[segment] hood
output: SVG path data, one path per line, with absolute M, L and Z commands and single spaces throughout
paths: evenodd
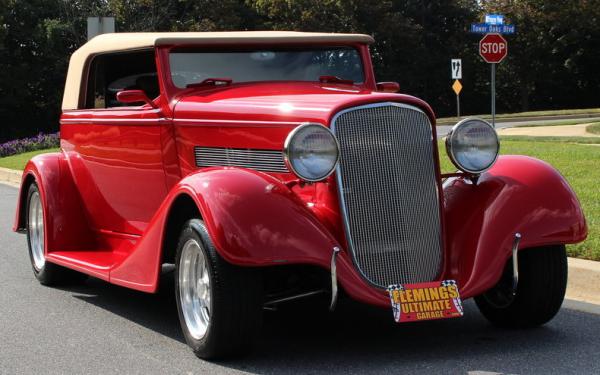
M 259 122 L 263 121 L 289 123 L 316 122 L 328 126 L 331 119 L 336 113 L 343 109 L 376 102 L 398 102 L 413 105 L 424 111 L 430 117 L 431 123 L 435 123 L 433 111 L 424 101 L 408 95 L 373 92 L 354 86 L 339 84 L 324 84 L 308 82 L 262 82 L 260 83 L 242 83 L 220 88 L 204 88 L 183 94 L 175 103 L 174 116 L 178 120 L 197 120 L 201 119 L 214 120 L 221 122 Z

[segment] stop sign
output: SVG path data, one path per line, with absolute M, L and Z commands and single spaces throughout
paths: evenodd
M 486 62 L 491 63 L 498 63 L 502 61 L 506 56 L 508 47 L 507 42 L 500 34 L 492 34 L 487 34 L 480 40 L 479 45 L 479 52 L 481 56 Z

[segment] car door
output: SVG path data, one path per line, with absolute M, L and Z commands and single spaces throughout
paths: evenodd
M 141 234 L 166 195 L 165 175 L 163 170 L 161 144 L 161 129 L 164 125 L 160 111 L 147 105 L 128 106 L 116 100 L 116 92 L 129 89 L 142 89 L 151 99 L 159 95 L 158 81 L 153 51 L 137 51 L 125 53 L 100 55 L 95 57 L 90 64 L 84 109 L 63 116 L 61 123 L 62 144 L 89 216 L 89 220 L 96 230 L 135 234 Z

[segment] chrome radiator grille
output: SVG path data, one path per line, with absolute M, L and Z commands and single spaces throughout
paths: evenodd
M 436 181 L 431 124 L 423 112 L 412 106 L 389 103 L 380 103 L 350 109 L 337 113 L 332 122 L 332 128 L 340 143 L 340 162 L 337 172 L 340 201 L 345 219 L 347 237 L 355 264 L 366 278 L 380 287 L 386 287 L 392 284 L 434 281 L 440 273 L 443 259 L 438 191 Z
M 225 166 L 248 168 L 266 172 L 272 172 L 287 173 L 288 171 L 284 161 L 284 157 L 282 151 L 272 150 L 248 149 L 231 148 L 209 147 L 204 147 L 196 146 L 194 149 L 195 155 L 196 167 L 202 167 Z

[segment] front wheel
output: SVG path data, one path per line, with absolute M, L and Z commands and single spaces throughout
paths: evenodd
M 180 323 L 187 343 L 199 358 L 210 359 L 248 352 L 260 330 L 262 321 L 262 284 L 259 274 L 253 269 L 235 266 L 226 262 L 217 252 L 202 221 L 198 219 L 192 219 L 185 224 L 181 233 L 177 249 L 176 262 L 175 293 Z
M 499 283 L 483 294 L 475 298 L 476 303 L 481 312 L 492 324 L 503 327 L 516 328 L 523 328 L 539 326 L 548 322 L 556 315 L 562 304 L 566 289 L 568 271 L 566 251 L 564 245 L 557 245 L 524 250 L 519 252 L 519 281 L 515 294 L 512 289 L 512 263 L 509 261 Z

